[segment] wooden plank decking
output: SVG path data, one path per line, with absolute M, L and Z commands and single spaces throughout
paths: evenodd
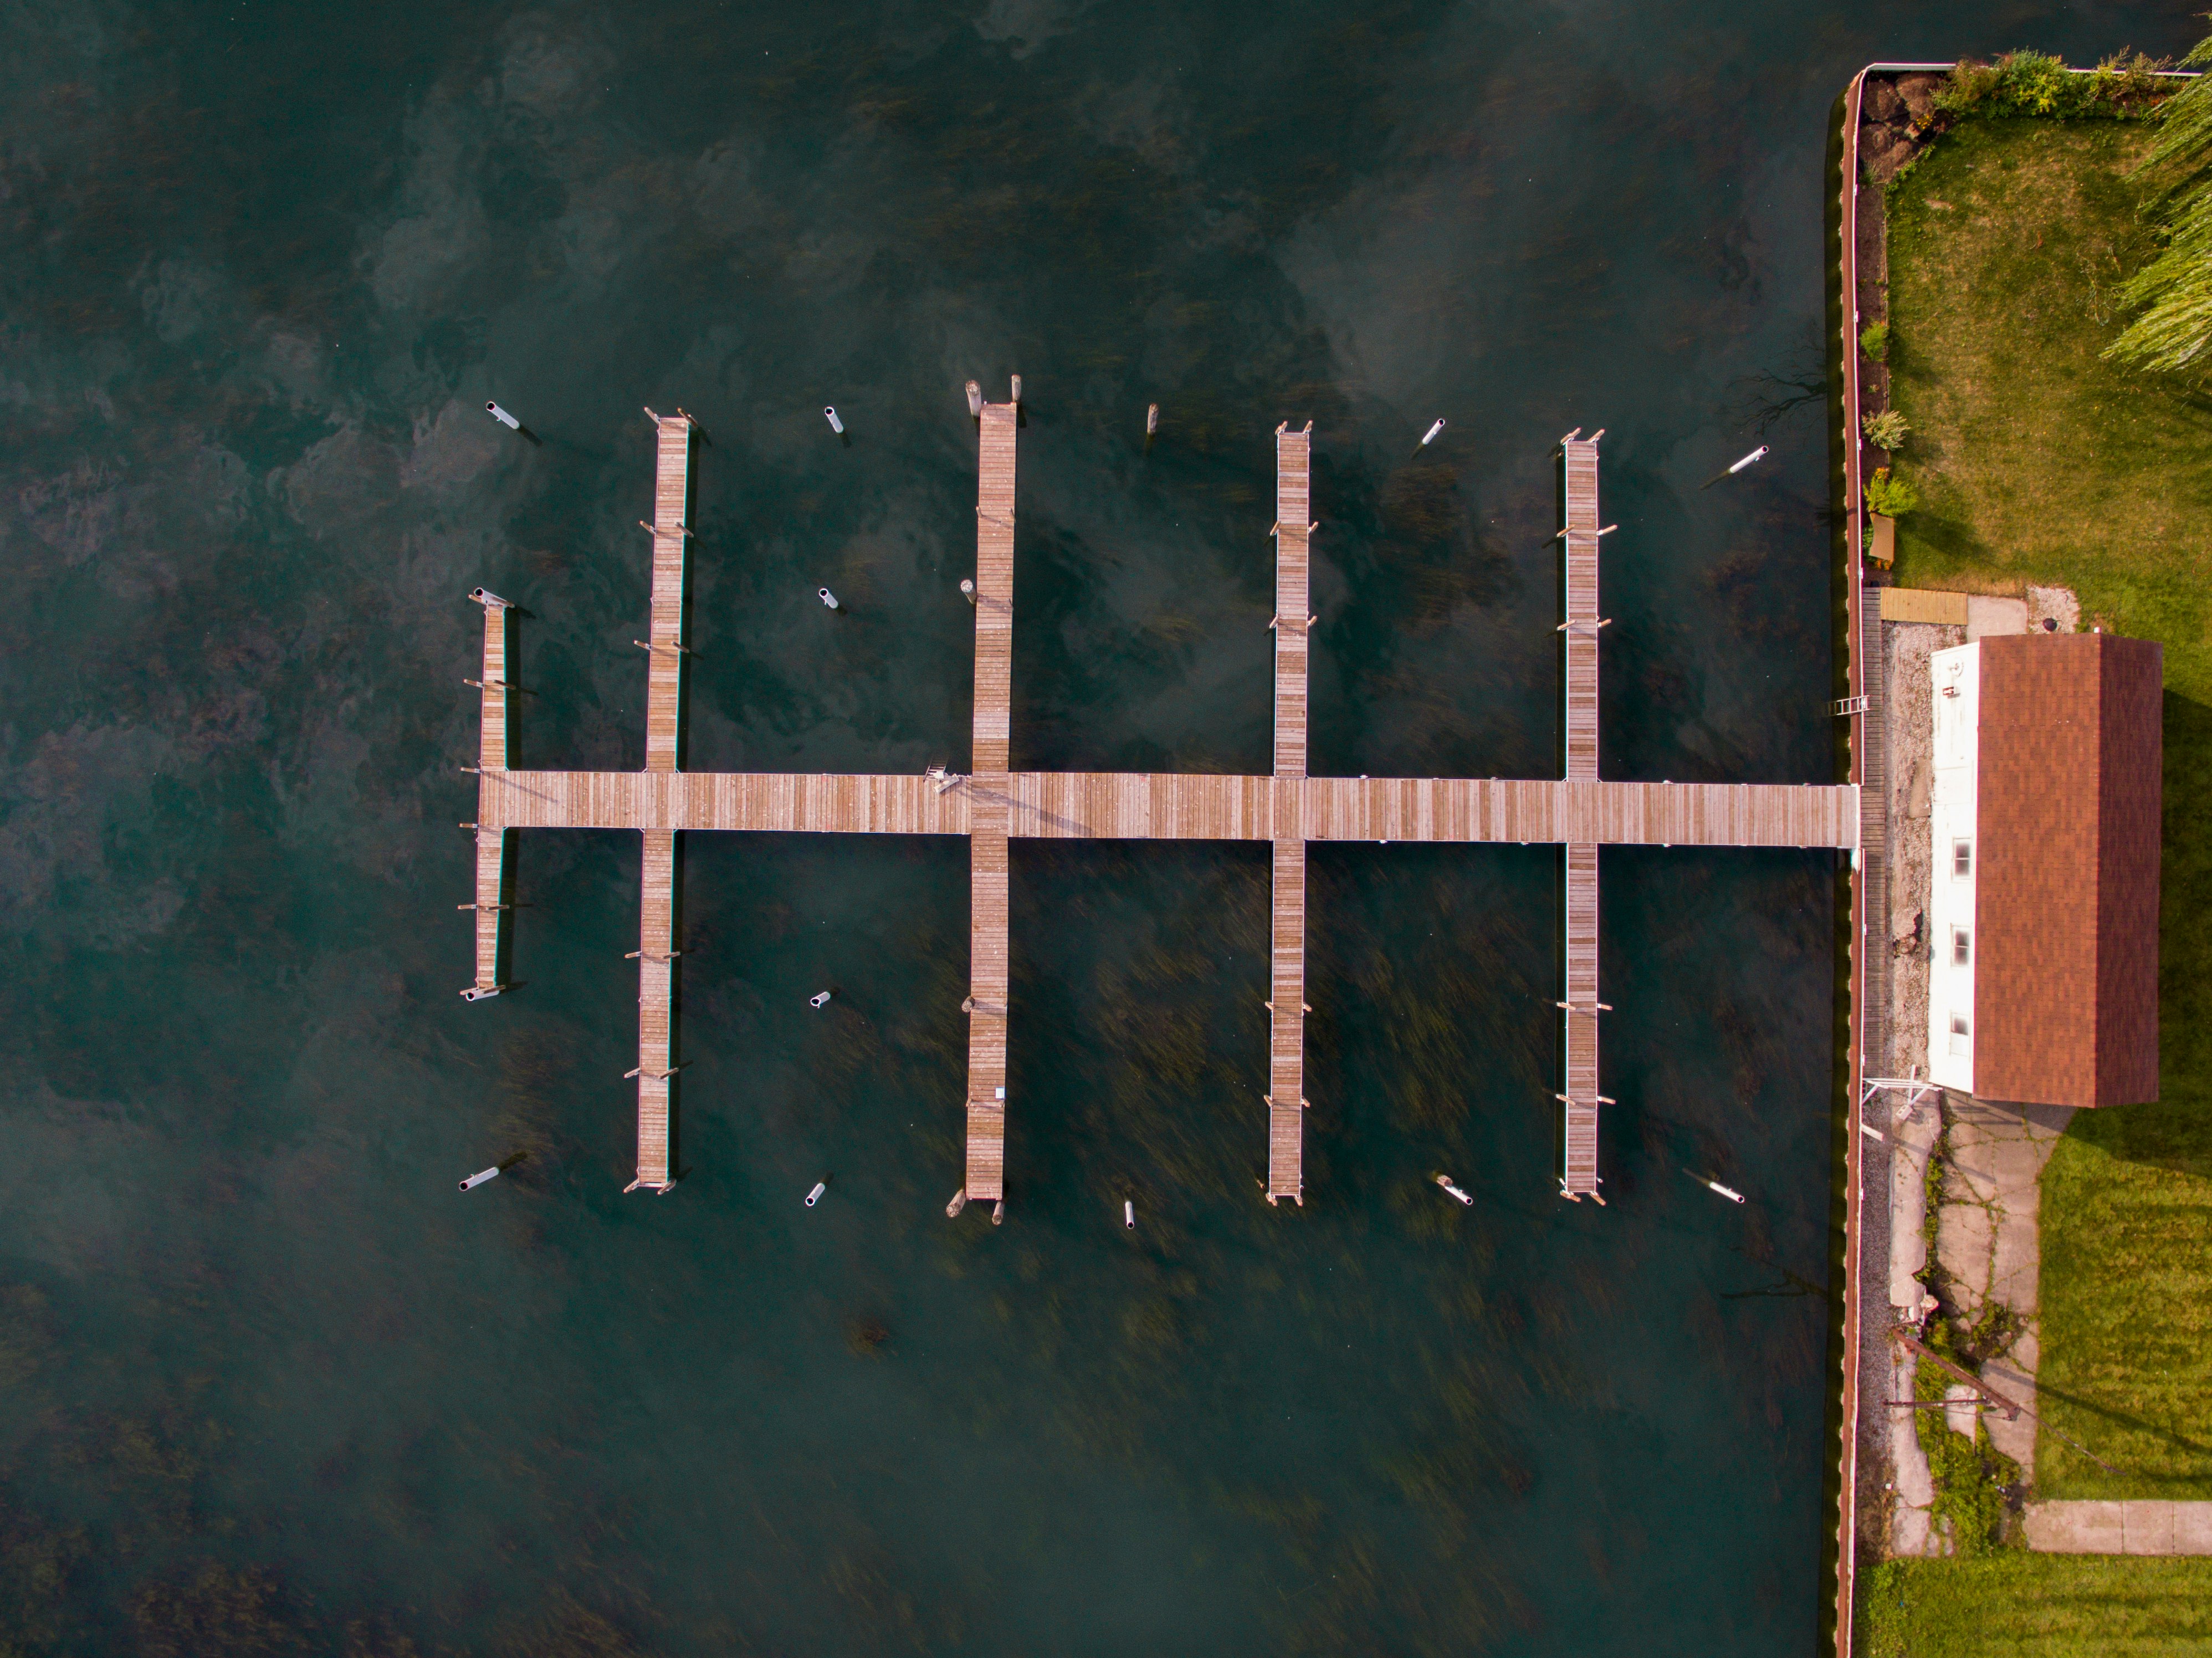
M 665 1191 L 672 1184 L 670 1125 L 673 1062 L 672 1033 L 674 951 L 674 831 L 649 829 L 642 836 L 639 985 L 637 1174 L 633 1187 Z
M 1859 843 L 1859 793 L 1854 786 L 1690 784 L 1498 779 L 1353 779 L 1126 773 L 1007 774 L 1004 788 L 1006 832 L 1013 838 L 1273 840 L 1296 804 L 1305 840 L 1850 848 Z M 966 835 L 988 791 L 966 784 L 943 791 L 933 779 L 915 774 L 667 774 L 518 771 L 485 776 L 478 821 L 505 828 L 655 829 L 766 832 Z
M 1599 544 L 1598 454 L 1596 440 L 1563 440 L 1565 494 L 1565 776 L 1571 780 L 1595 780 L 1598 776 L 1598 586 Z
M 1599 1102 L 1597 960 L 1598 946 L 1598 857 L 1595 845 L 1570 844 L 1565 853 L 1566 1007 L 1564 1011 L 1566 1088 L 1563 1105 L 1561 1181 L 1563 1194 L 1575 1198 L 1598 1193 L 1597 1138 Z
M 475 832 L 476 847 L 474 896 L 475 969 L 471 1000 L 498 993 L 501 988 L 500 960 L 507 913 L 503 906 L 507 835 L 501 829 L 480 825 Z
M 1566 1087 L 1563 1099 L 1561 1190 L 1573 1199 L 1597 1193 L 1598 1050 L 1597 847 L 1595 841 L 1568 841 L 1565 856 L 1566 1006 L 1564 1011 Z M 1562 441 L 1565 482 L 1565 773 L 1569 784 L 1591 785 L 1598 781 L 1598 586 L 1600 535 L 1598 442 L 1571 437 Z
M 980 422 L 975 594 L 976 645 L 969 812 L 971 859 L 970 1025 L 964 1192 L 971 1201 L 1003 1201 L 1008 994 L 1008 831 L 1012 604 L 1018 406 L 986 404 Z
M 508 760 L 507 603 L 478 589 L 475 596 L 484 610 L 480 692 L 481 711 L 478 766 L 480 801 L 486 793 L 483 780 L 503 774 Z M 499 829 L 485 827 L 480 810 L 476 838 L 476 865 L 474 889 L 475 975 L 467 995 L 473 1000 L 500 993 L 500 959 L 507 914 L 502 903 L 507 837 Z
M 1273 840 L 1296 805 L 1304 840 L 1851 847 L 1856 842 L 1859 818 L 1856 791 L 1849 786 L 1565 781 L 1561 780 L 1275 778 L 1211 774 L 1015 773 L 1011 777 L 1010 832 L 1014 837 Z M 961 832 L 950 825 L 911 832 Z
M 688 513 L 694 427 L 690 416 L 655 416 L 658 431 L 648 665 L 646 771 L 671 774 L 678 769 L 681 708 L 683 623 L 687 549 L 690 537 Z
M 1278 778 L 1307 775 L 1310 501 L 1310 486 L 1311 422 L 1300 432 L 1289 431 L 1286 422 L 1277 428 L 1277 563 L 1274 669 L 1273 772 Z
M 1270 817 L 1273 852 L 1271 933 L 1268 1172 L 1265 1188 L 1271 1206 L 1285 1197 L 1303 1203 L 1303 1075 L 1306 866 L 1303 787 L 1307 770 L 1311 422 L 1302 431 L 1291 432 L 1285 422 L 1277 428 L 1276 615 L 1274 620 L 1274 776 L 1278 786 Z
M 657 432 L 648 667 L 646 770 L 640 785 L 666 785 L 678 772 L 683 671 L 683 622 L 688 546 L 693 422 L 681 412 L 672 417 L 654 416 Z M 637 1094 L 637 1187 L 665 1193 L 672 1185 L 670 1120 L 674 1069 L 672 1029 L 675 969 L 675 829 L 647 824 L 642 833 Z M 508 800 L 526 798 L 511 786 L 505 793 Z

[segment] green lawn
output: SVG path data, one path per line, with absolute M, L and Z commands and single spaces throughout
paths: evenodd
M 2077 1114 L 2043 1179 L 2041 1389 L 2045 1418 L 2124 1471 L 2108 1475 L 2047 1433 L 2039 1436 L 2035 1485 L 2043 1497 L 2135 1497 L 2212 1498 L 2212 398 L 2123 372 L 2098 356 L 2120 325 L 2110 295 L 2148 248 L 2127 168 L 2148 137 L 2131 123 L 1971 121 L 1943 137 L 1891 191 L 1889 216 L 1893 399 L 1913 427 L 1895 470 L 1918 485 L 1923 507 L 1900 523 L 1896 579 L 1903 585 L 2016 592 L 2028 581 L 2063 583 L 2114 630 L 2166 644 L 2165 813 L 2161 928 L 2161 1102 Z
M 1887 1561 L 1865 1575 L 1860 1585 L 1857 1652 L 1862 1658 L 2144 1658 L 2212 1650 L 2212 1558 L 2172 1559 L 2041 1555 L 2006 1549 L 1979 1558 Z

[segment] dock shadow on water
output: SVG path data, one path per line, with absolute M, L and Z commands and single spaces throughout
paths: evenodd
M 682 851 L 681 1181 L 667 1197 L 621 1193 L 635 1172 L 640 837 L 583 830 L 517 835 L 507 994 L 467 1005 L 473 801 L 483 586 L 514 601 L 514 764 L 621 772 L 643 764 L 653 441 L 640 405 L 692 410 L 714 438 L 692 506 L 684 764 L 696 770 L 911 773 L 970 762 L 977 441 L 963 389 L 1023 379 L 1012 719 L 1016 767 L 1261 771 L 1269 753 L 1273 428 L 1314 419 L 1312 755 L 1316 773 L 1542 774 L 1559 738 L 1551 446 L 1570 427 L 1607 427 L 1604 775 L 1830 780 L 1824 457 L 1803 416 L 1774 425 L 1754 487 L 1698 493 L 1700 457 L 1743 450 L 1740 390 L 1818 326 L 1822 122 L 1850 70 L 1821 8 L 1776 9 L 1717 66 L 1702 14 L 1622 10 L 1597 36 L 1510 12 L 1008 5 L 590 11 L 264 8 L 244 32 L 222 18 L 63 0 L 13 24 L 0 106 L 18 114 L 7 197 L 40 251 L 0 270 L 12 332 L 0 377 L 0 551 L 9 580 L 0 824 L 6 1192 L 0 1207 L 0 1651 L 170 1654 L 1297 1653 L 1764 1654 L 1811 1649 L 1820 1622 L 1832 867 L 1808 855 L 1603 854 L 1607 1210 L 1555 1196 L 1559 854 L 1543 847 L 1316 845 L 1310 852 L 1305 1205 L 1264 1203 L 1269 858 L 1266 844 L 1013 844 L 1007 1224 L 944 1210 L 963 1178 L 969 850 L 957 837 L 689 835 Z M 2109 37 L 2043 42 L 2085 59 L 2169 26 L 2147 10 Z M 1747 1195 L 1730 1206 L 1679 1173 L 1690 1162 Z

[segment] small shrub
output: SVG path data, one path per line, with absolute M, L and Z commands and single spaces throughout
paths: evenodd
M 1920 501 L 1917 489 L 1907 480 L 1892 478 L 1887 467 L 1877 470 L 1864 487 L 1865 503 L 1870 510 L 1893 519 L 1900 518 L 1918 507 Z
M 1889 325 L 1886 320 L 1878 320 L 1867 325 L 1860 337 L 1862 349 L 1869 359 L 1876 362 L 1885 361 L 1889 341 Z
M 1988 64 L 1967 59 L 1958 64 L 1934 100 L 1942 114 L 1955 118 L 1968 116 L 2125 119 L 2144 115 L 2172 89 L 2155 74 L 2162 63 L 2141 54 L 2108 58 L 2094 71 L 2075 75 L 2057 56 L 2016 50 Z
M 1893 452 L 1902 447 L 1910 428 L 1905 416 L 1899 410 L 1888 409 L 1868 418 L 1862 428 L 1866 440 L 1886 452 Z

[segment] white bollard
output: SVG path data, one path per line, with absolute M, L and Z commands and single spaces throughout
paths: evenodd
M 817 597 L 823 604 L 833 610 L 838 610 L 841 607 L 838 601 L 830 590 L 824 586 L 817 589 Z
M 520 422 L 495 402 L 489 400 L 485 405 L 487 412 L 501 423 L 511 429 L 520 430 Z
M 465 1178 L 459 1182 L 459 1189 L 464 1192 L 471 1190 L 497 1177 L 501 1172 L 500 1167 L 495 1166 Z
M 1437 419 L 1420 440 L 1420 446 L 1428 446 L 1445 428 L 1447 422 L 1444 418 Z
M 826 1181 L 817 1181 L 805 1198 L 805 1206 L 811 1208 L 815 1206 L 826 1191 Z
M 825 406 L 823 412 L 828 422 L 834 432 L 839 434 L 843 434 L 845 428 L 834 406 Z
M 1727 471 L 1729 475 L 1737 474 L 1765 457 L 1769 452 L 1769 446 L 1762 445 L 1732 465 Z
M 826 1005 L 832 998 L 832 991 L 825 990 L 809 998 L 810 1005 L 817 1010 Z

